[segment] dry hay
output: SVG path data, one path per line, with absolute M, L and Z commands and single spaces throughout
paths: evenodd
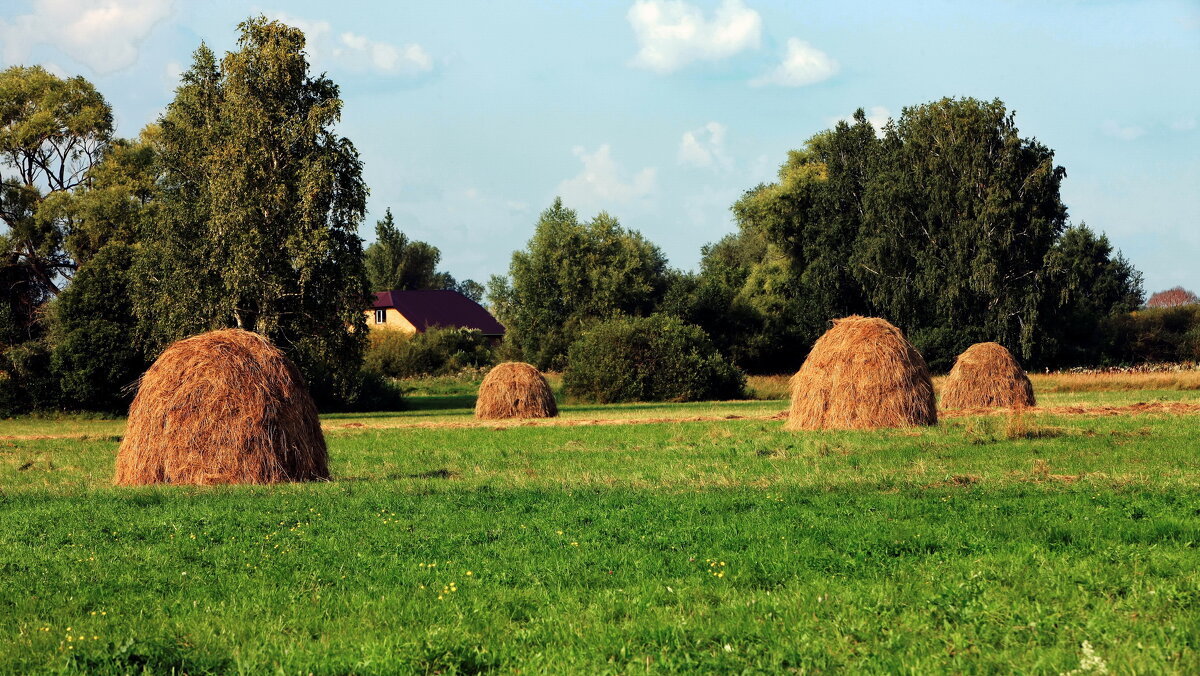
M 186 484 L 266 483 L 329 479 L 326 444 L 319 425 L 317 409 L 296 367 L 281 351 L 259 334 L 233 329 L 205 333 L 170 345 L 141 378 L 137 395 L 131 405 L 126 433 L 117 454 L 115 484 L 128 485 L 159 483 Z
M 1022 408 L 1036 405 L 1033 387 L 1030 380 L 1019 364 L 1006 348 L 996 342 L 986 342 L 972 345 L 958 357 L 942 388 L 941 406 L 945 409 L 965 409 L 999 407 L 1012 408 Z
M 791 379 L 791 404 L 785 428 L 794 430 L 861 429 L 933 425 L 937 422 L 936 404 L 931 378 L 924 359 L 897 328 L 883 319 L 855 316 L 834 320 L 834 326 L 818 339 L 800 369 Z
M 480 385 L 475 410 L 475 418 L 483 420 L 522 418 L 544 418 L 557 416 L 558 412 L 553 393 L 544 376 L 532 365 L 520 362 L 505 362 L 494 367 L 486 376 Z

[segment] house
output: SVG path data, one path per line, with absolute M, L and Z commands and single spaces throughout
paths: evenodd
M 368 327 L 374 330 L 397 330 L 412 334 L 436 327 L 454 327 L 480 330 L 483 336 L 498 340 L 504 336 L 505 328 L 484 307 L 457 291 L 445 290 L 431 290 L 397 291 L 376 292 L 371 309 L 366 311 Z

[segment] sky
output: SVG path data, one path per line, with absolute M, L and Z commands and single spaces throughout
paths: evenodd
M 788 151 L 860 107 L 879 125 L 910 107 L 949 96 L 1004 100 L 1022 133 L 1052 148 L 1068 173 L 1061 190 L 1071 220 L 1103 232 L 1143 272 L 1148 293 L 1178 285 L 1200 290 L 1200 0 L 821 2 L 738 0 L 631 0 L 578 3 L 527 0 L 442 2 L 102 0 L 0 0 L 0 64 L 40 64 L 61 75 L 82 75 L 93 82 L 114 108 L 118 134 L 132 137 L 161 114 L 201 41 L 219 53 L 235 48 L 238 22 L 260 13 L 305 29 L 311 63 L 340 85 L 345 110 L 337 130 L 356 144 L 365 165 L 370 211 L 359 233 L 369 242 L 387 207 L 405 234 L 440 247 L 443 267 L 460 279 L 507 273 L 512 251 L 526 247 L 539 213 L 558 195 L 585 220 L 605 210 L 661 247 L 674 267 L 695 269 L 702 246 L 736 230 L 729 208 L 744 191 L 774 178 Z

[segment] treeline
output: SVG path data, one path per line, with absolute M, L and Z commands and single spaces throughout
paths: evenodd
M 605 212 L 586 220 L 558 200 L 541 214 L 526 248 L 514 252 L 508 274 L 490 279 L 486 300 L 510 332 L 499 348 L 468 332 L 436 332 L 413 339 L 370 337 L 363 314 L 375 290 L 449 287 L 481 300 L 484 286 L 440 271 L 437 247 L 408 239 L 387 212 L 366 251 L 358 234 L 368 195 L 356 147 L 333 130 L 342 110 L 337 84 L 309 72 L 302 31 L 258 16 L 241 23 L 237 49 L 220 58 L 201 44 L 164 114 L 135 139 L 114 138 L 111 107 L 84 78 L 59 78 L 38 67 L 14 67 L 0 73 L 0 215 L 8 229 L 0 241 L 0 414 L 51 408 L 123 411 L 137 378 L 169 342 L 203 331 L 236 326 L 265 334 L 297 363 L 323 408 L 393 406 L 385 377 L 477 367 L 501 359 L 522 359 L 547 370 L 565 370 L 568 391 L 595 400 L 736 396 L 746 373 L 794 372 L 830 319 L 856 313 L 884 317 L 902 327 L 935 369 L 945 370 L 966 346 L 986 339 L 1002 342 L 1032 368 L 1134 360 L 1186 358 L 1200 350 L 1196 311 L 1131 312 L 1142 305 L 1141 275 L 1099 233 L 1068 223 L 1059 188 L 1065 174 L 1049 148 L 1020 134 L 1003 103 L 951 98 L 907 109 L 883 130 L 875 130 L 860 112 L 790 152 L 776 182 L 752 187 L 732 207 L 738 231 L 704 248 L 697 272 L 673 270 L 658 247 Z
M 1143 304 L 1141 276 L 1103 237 L 1083 225 L 1069 227 L 1059 188 L 1066 170 L 1054 164 L 1053 152 L 1035 140 L 1021 137 L 1012 116 L 1000 101 L 944 100 L 910 108 L 878 134 L 859 110 L 852 121 L 815 135 L 780 167 L 779 181 L 750 189 L 732 207 L 739 231 L 705 247 L 698 273 L 672 271 L 658 248 L 603 213 L 584 223 L 558 200 L 542 214 L 526 249 L 514 253 L 508 276 L 492 278 L 488 293 L 495 311 L 509 329 L 513 353 L 545 369 L 567 369 L 569 347 L 593 326 L 619 316 L 670 315 L 702 329 L 724 355 L 749 373 L 793 372 L 832 318 L 855 314 L 885 317 L 903 328 L 935 370 L 947 370 L 957 355 L 972 343 L 995 340 L 1009 347 L 1031 368 L 1089 363 L 1119 353 L 1107 324 Z
M 129 388 L 167 343 L 209 329 L 236 327 L 265 334 L 301 368 L 318 401 L 327 407 L 361 402 L 372 393 L 361 367 L 367 331 L 363 313 L 370 299 L 359 228 L 368 193 L 355 145 L 334 131 L 342 106 L 336 83 L 309 72 L 302 31 L 259 17 L 242 22 L 237 49 L 220 58 L 201 44 L 163 115 L 136 139 L 114 139 L 111 108 L 93 86 L 80 76 L 63 80 L 38 67 L 13 67 L 0 74 L 1 216 L 9 229 L 1 241 L 5 300 L 0 305 L 0 408 L 6 413 L 35 409 L 123 410 L 130 398 Z

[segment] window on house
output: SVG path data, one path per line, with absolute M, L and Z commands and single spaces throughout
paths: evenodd
M 382 324 L 386 323 L 386 309 L 376 309 L 374 312 L 376 324 Z

